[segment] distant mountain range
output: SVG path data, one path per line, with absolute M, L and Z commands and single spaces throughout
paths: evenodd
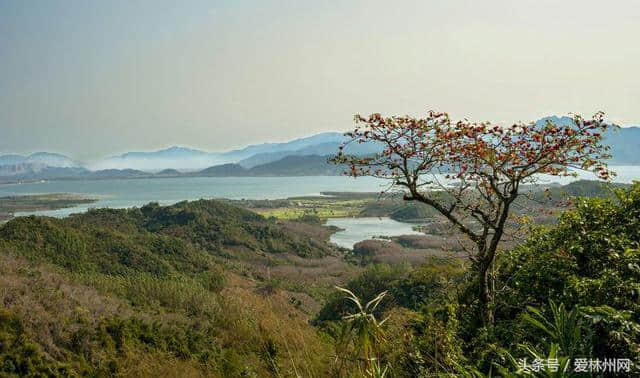
M 263 164 L 280 160 L 286 157 L 295 156 L 324 155 L 333 155 L 337 152 L 339 147 L 346 139 L 343 138 L 342 142 L 330 142 L 322 143 L 295 150 L 289 150 L 259 153 L 239 161 L 238 164 L 246 168 L 251 168 Z M 353 143 L 347 145 L 343 152 L 355 155 L 369 155 L 380 151 L 380 147 L 371 143 L 363 144 Z
M 328 158 L 337 152 L 339 146 L 349 139 L 341 133 L 327 132 L 282 143 L 268 143 L 248 146 L 242 149 L 219 153 L 214 153 L 177 146 L 153 152 L 130 152 L 87 164 L 81 164 L 64 155 L 44 152 L 39 152 L 27 156 L 11 154 L 0 156 L 0 176 L 1 180 L 70 179 L 90 178 L 94 179 L 156 177 L 198 176 L 279 176 L 322 175 L 335 175 L 341 172 L 341 168 L 327 162 Z M 605 143 L 611 146 L 612 165 L 640 165 L 640 127 L 627 127 L 616 130 L 608 131 L 605 137 Z M 347 145 L 345 151 L 350 154 L 367 155 L 380 151 L 380 146 L 370 143 L 361 144 L 354 143 Z M 570 117 L 550 117 L 539 120 L 539 124 L 548 120 L 563 124 L 573 122 Z
M 26 164 L 24 165 L 32 164 L 39 164 L 43 166 L 67 168 L 70 167 L 79 167 L 80 165 L 68 157 L 60 154 L 42 152 L 38 152 L 27 156 L 13 154 L 3 155 L 0 156 L 0 166 Z
M 331 154 L 336 152 L 339 145 L 347 140 L 343 133 L 331 132 L 318 134 L 310 137 L 297 139 L 289 142 L 279 143 L 268 143 L 256 145 L 251 145 L 245 148 L 221 153 L 211 153 L 199 150 L 175 146 L 170 148 L 152 152 L 130 152 L 88 164 L 88 168 L 93 170 L 110 169 L 123 169 L 127 168 L 153 172 L 157 172 L 167 169 L 173 169 L 185 172 L 196 171 L 216 165 L 241 162 L 242 167 L 248 168 L 273 161 L 292 155 Z
M 610 152 L 613 157 L 611 163 L 617 165 L 640 165 L 640 127 L 629 127 L 625 128 L 621 128 L 618 130 L 607 131 L 605 143 L 612 147 Z
M 614 165 L 640 165 L 640 127 L 634 126 L 629 127 L 623 127 L 616 129 L 610 128 L 604 135 L 604 144 L 611 147 L 610 153 L 612 158 L 609 164 Z M 573 123 L 573 119 L 565 116 L 563 117 L 552 116 L 541 119 L 536 123 L 540 124 L 550 119 L 553 123 L 565 125 Z
M 220 162 L 214 154 L 194 149 L 174 146 L 166 149 L 152 152 L 130 152 L 98 161 L 89 163 L 88 168 L 93 170 L 116 169 L 134 169 L 153 172 L 161 171 L 165 169 L 188 170 L 193 170 L 202 169 Z
M 326 132 L 303 138 L 296 139 L 288 142 L 280 143 L 267 143 L 255 145 L 251 145 L 245 148 L 220 154 L 221 157 L 229 162 L 236 162 L 247 159 L 256 155 L 279 153 L 287 151 L 296 156 L 296 151 L 301 151 L 321 145 L 330 145 L 334 146 L 332 153 L 337 151 L 337 146 L 349 139 L 341 133 L 337 132 Z
M 198 176 L 206 176 L 225 177 L 234 176 L 238 177 L 245 176 L 255 177 L 274 176 L 309 176 L 340 175 L 344 168 L 328 162 L 329 158 L 333 155 L 304 155 L 302 156 L 286 156 L 278 160 L 262 164 L 247 168 L 239 164 L 225 164 L 211 167 L 196 173 Z
M 0 156 L 0 177 L 16 177 L 27 178 L 56 177 L 60 174 L 71 174 L 71 172 L 77 173 L 86 170 L 76 162 L 66 156 L 53 153 L 39 152 L 26 156 L 13 154 L 3 155 Z

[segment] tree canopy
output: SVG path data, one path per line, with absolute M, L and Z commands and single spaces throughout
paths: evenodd
M 343 145 L 332 161 L 349 166 L 347 173 L 355 177 L 368 176 L 390 179 L 392 186 L 404 189 L 404 200 L 422 202 L 434 208 L 474 243 L 475 247 L 470 253 L 480 284 L 479 298 L 486 324 L 493 324 L 493 298 L 490 270 L 495 260 L 514 201 L 521 193 L 521 185 L 534 183 L 540 175 L 565 176 L 575 174 L 572 169 L 592 170 L 599 178 L 608 179 L 612 174 L 605 165 L 608 147 L 602 144 L 602 136 L 609 126 L 604 120 L 604 113 L 598 112 L 590 120 L 576 114 L 571 123 L 556 124 L 551 120 L 541 123 L 517 123 L 504 127 L 488 122 L 452 121 L 447 113 L 430 111 L 424 118 L 401 116 L 384 117 L 377 113 L 364 117 L 356 114 L 357 127 L 346 135 L 352 138 L 349 143 L 375 143 L 382 146 L 381 152 L 364 157 L 345 154 Z

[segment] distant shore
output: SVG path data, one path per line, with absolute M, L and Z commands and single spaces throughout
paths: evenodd
M 83 196 L 78 194 L 60 193 L 49 194 L 25 195 L 0 197 L 0 222 L 5 222 L 13 218 L 16 212 L 29 211 L 40 211 L 55 210 L 65 208 L 73 207 L 77 205 L 93 203 L 97 201 L 97 199 Z

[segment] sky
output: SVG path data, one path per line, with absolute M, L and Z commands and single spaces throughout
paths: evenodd
M 325 131 L 344 131 L 353 127 L 353 115 L 374 113 L 420 116 L 429 110 L 447 111 L 455 118 L 502 122 L 529 121 L 553 114 L 606 112 L 608 120 L 624 125 L 640 124 L 640 1 L 538 0 L 463 1 L 459 0 L 368 1 L 272 1 L 54 0 L 42 1 L 0 0 L 0 153 L 59 152 L 81 159 L 93 159 L 133 150 L 151 150 L 177 145 L 218 152 L 254 143 L 281 141 Z

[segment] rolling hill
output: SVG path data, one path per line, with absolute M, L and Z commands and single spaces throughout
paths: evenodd
M 282 159 L 269 163 L 256 166 L 248 170 L 249 175 L 254 176 L 301 176 L 314 175 L 318 176 L 329 175 L 339 175 L 343 171 L 340 167 L 328 162 L 330 155 L 323 156 L 317 155 L 307 155 L 305 156 L 288 156 Z
M 295 292 L 262 294 L 261 287 L 269 283 L 261 272 L 264 266 L 286 266 L 296 273 L 300 268 L 287 260 L 312 263 L 317 257 L 335 254 L 335 249 L 324 241 L 290 230 L 285 226 L 249 211 L 219 202 L 202 200 L 163 207 L 153 203 L 136 209 L 100 209 L 62 219 L 43 217 L 20 217 L 0 226 L 0 336 L 0 377 L 35 376 L 59 377 L 78 376 L 172 376 L 169 371 L 178 371 L 177 376 L 245 376 L 251 365 L 250 376 L 269 376 L 270 358 L 264 354 L 264 344 L 283 351 L 287 345 L 301 351 L 294 356 L 298 360 L 307 359 L 312 345 L 315 352 L 326 345 L 308 325 L 308 316 L 291 302 L 291 298 L 307 298 Z M 323 367 L 322 359 L 317 359 L 316 366 Z M 288 337 L 284 342 L 272 335 Z M 300 341 L 293 344 L 294 334 Z
M 206 176 L 222 177 L 241 176 L 247 176 L 247 170 L 240 165 L 236 164 L 229 163 L 210 167 L 196 173 L 193 175 Z
M 342 168 L 328 162 L 330 155 L 321 156 L 319 155 L 306 155 L 304 156 L 287 156 L 281 159 L 264 164 L 254 166 L 250 168 L 246 168 L 238 164 L 225 164 L 211 167 L 193 174 L 197 176 L 224 177 L 240 177 L 244 176 L 249 177 L 286 176 L 316 176 L 339 175 L 342 173 Z

